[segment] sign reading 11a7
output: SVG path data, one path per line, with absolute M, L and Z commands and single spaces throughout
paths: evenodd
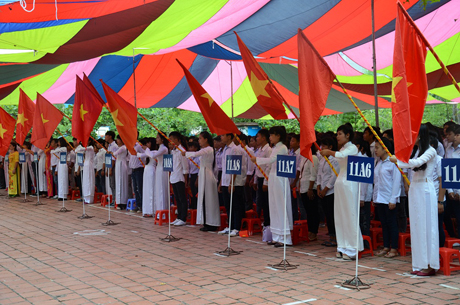
M 442 171 L 442 187 L 445 188 L 460 189 L 460 159 L 442 159 L 441 163 Z

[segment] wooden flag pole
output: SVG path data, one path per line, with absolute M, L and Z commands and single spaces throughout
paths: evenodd
M 137 110 L 137 113 L 148 123 L 159 133 L 164 137 L 180 151 L 182 152 L 186 152 L 183 150 L 178 146 L 165 134 L 152 123 L 144 116 Z M 187 158 L 199 169 L 200 169 L 200 166 L 191 158 Z
M 417 26 L 405 9 L 399 1 L 398 0 L 398 5 L 402 10 L 404 14 L 420 37 L 426 45 L 432 54 L 440 65 L 444 72 L 448 77 L 457 90 L 459 92 L 460 92 L 460 88 L 458 84 L 455 79 L 445 65 L 441 60 L 428 41 Z
M 237 134 L 234 134 L 237 140 L 251 159 L 253 156 L 249 151 L 246 146 L 240 139 Z M 263 175 L 266 180 L 268 181 L 269 179 L 265 172 L 262 169 L 257 163 L 258 162 L 254 162 L 254 163 L 259 170 Z
M 64 137 L 64 139 L 67 143 L 72 149 L 73 151 L 74 148 L 67 140 L 61 132 L 60 132 L 58 128 L 56 128 L 56 129 L 61 136 L 63 139 Z
M 377 140 L 388 155 L 391 157 L 392 155 L 382 141 L 372 126 L 366 118 L 360 109 L 349 94 L 345 88 L 338 79 L 336 76 L 336 81 L 340 86 L 345 94 L 346 94 L 348 98 L 352 103 L 355 108 L 368 126 L 374 135 Z M 396 164 L 395 164 L 402 175 L 407 184 L 410 185 L 410 181 L 409 180 L 400 167 Z

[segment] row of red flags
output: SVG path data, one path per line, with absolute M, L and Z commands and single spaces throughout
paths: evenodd
M 393 127 L 395 146 L 395 155 L 401 160 L 408 162 L 416 140 L 422 119 L 428 92 L 426 75 L 425 71 L 426 45 L 423 38 L 412 20 L 402 6 L 398 4 L 395 34 L 392 101 Z M 322 57 L 300 29 L 297 36 L 298 52 L 299 104 L 301 141 L 300 146 L 302 155 L 312 161 L 311 146 L 316 141 L 315 126 L 326 106 L 326 102 L 334 80 L 336 76 Z M 284 100 L 254 57 L 238 35 L 236 35 L 241 55 L 252 87 L 260 106 L 275 119 L 288 119 L 283 105 Z M 239 133 L 236 126 L 214 101 L 201 85 L 183 65 L 179 62 L 184 71 L 187 81 L 211 132 L 216 134 Z
M 415 25 L 402 6 L 398 5 L 395 34 L 392 101 L 393 125 L 396 157 L 407 162 L 411 154 L 421 124 L 428 90 L 425 70 L 426 46 Z M 336 76 L 300 29 L 297 36 L 298 45 L 299 103 L 301 143 L 301 154 L 312 161 L 311 146 L 316 141 L 315 126 L 325 108 L 328 95 Z M 137 109 L 114 91 L 101 80 L 107 102 L 107 106 L 85 74 L 82 81 L 77 75 L 75 99 L 72 120 L 72 135 L 80 141 L 85 147 L 96 122 L 104 106 L 108 107 L 120 135 L 128 150 L 135 154 L 134 147 L 137 140 Z M 36 104 L 20 89 L 20 94 L 16 132 L 16 142 L 21 145 L 32 128 L 31 143 L 43 150 L 63 117 L 63 114 L 41 95 L 37 94 Z M 236 35 L 239 47 L 249 80 L 260 106 L 275 119 L 287 119 L 283 98 L 241 39 Z M 211 132 L 217 134 L 240 133 L 237 127 L 187 69 L 178 61 L 184 72 L 186 79 Z M 16 120 L 0 107 L 0 154 L 4 156 L 13 137 Z

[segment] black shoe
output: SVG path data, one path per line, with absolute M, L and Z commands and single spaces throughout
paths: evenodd
M 206 228 L 208 227 L 203 227 L 198 230 L 203 231 L 204 231 L 204 232 L 209 230 Z
M 84 200 L 80 198 L 79 198 L 74 201 L 81 202 Z

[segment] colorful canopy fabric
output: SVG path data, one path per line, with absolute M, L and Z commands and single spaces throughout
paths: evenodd
M 258 105 L 242 63 L 234 31 L 236 31 L 257 59 L 288 103 L 297 111 L 298 107 L 297 47 L 296 36 L 298 27 L 303 30 L 362 109 L 374 108 L 372 65 L 371 18 L 371 0 L 319 0 L 315 1 L 293 0 L 215 0 L 211 1 L 193 0 L 74 0 L 36 1 L 34 10 L 30 13 L 21 8 L 19 1 L 0 1 L 0 45 L 0 105 L 18 104 L 20 87 L 32 98 L 38 92 L 51 102 L 72 104 L 74 100 L 76 74 L 82 77 L 84 72 L 104 97 L 100 78 L 127 101 L 140 107 L 171 107 L 199 111 L 176 57 L 184 64 L 227 114 L 247 118 L 270 118 Z M 460 0 L 442 0 L 423 7 L 420 1 L 411 1 L 403 5 L 456 79 L 460 79 L 460 23 L 456 20 L 460 14 Z M 387 0 L 375 0 L 376 51 L 379 95 L 378 106 L 384 108 L 390 107 L 392 65 L 396 4 Z M 460 94 L 445 75 L 433 56 L 429 53 L 426 64 L 429 90 L 428 103 L 460 102 Z M 336 114 L 355 110 L 340 88 L 334 85 L 329 96 L 323 115 Z M 29 11 L 32 7 L 32 1 L 27 1 Z

